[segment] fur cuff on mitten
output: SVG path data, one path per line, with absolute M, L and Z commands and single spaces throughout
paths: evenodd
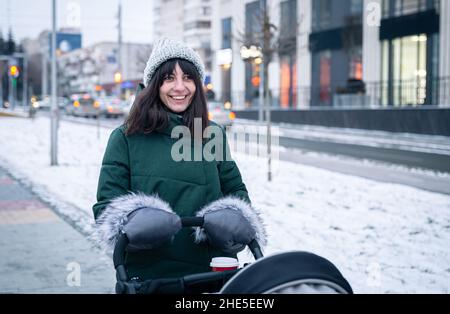
M 103 248 L 112 253 L 119 235 L 122 231 L 124 226 L 127 222 L 129 214 L 138 209 L 146 208 L 147 207 L 160 209 L 168 212 L 173 213 L 171 206 L 156 195 L 147 195 L 143 193 L 131 193 L 113 199 L 106 207 L 97 220 L 94 228 L 94 232 L 92 236 L 96 242 L 100 244 Z
M 238 211 L 246 218 L 251 225 L 255 231 L 256 235 L 256 239 L 261 247 L 265 246 L 267 243 L 267 238 L 265 229 L 263 221 L 259 212 L 254 208 L 247 202 L 237 197 L 232 196 L 228 196 L 217 200 L 207 205 L 198 211 L 196 215 L 198 217 L 202 217 L 206 214 L 212 212 L 225 209 L 230 209 Z M 205 230 L 202 228 L 196 228 L 195 235 L 195 242 L 198 243 L 203 242 L 207 240 L 207 236 Z

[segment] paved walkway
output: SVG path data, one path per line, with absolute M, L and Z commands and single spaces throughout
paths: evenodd
M 87 239 L 58 216 L 35 195 L 23 187 L 0 168 L 0 293 L 114 293 L 115 275 L 111 259 L 94 247 Z

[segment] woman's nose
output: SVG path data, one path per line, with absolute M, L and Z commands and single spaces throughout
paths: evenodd
M 184 82 L 182 78 L 176 78 L 175 80 L 175 84 L 174 89 L 177 90 L 185 90 L 185 86 Z

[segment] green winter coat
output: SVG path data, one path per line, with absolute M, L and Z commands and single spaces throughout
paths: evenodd
M 164 132 L 154 132 L 148 135 L 141 134 L 137 135 L 125 136 L 123 126 L 116 129 L 111 134 L 102 163 L 97 194 L 97 202 L 93 207 L 94 217 L 98 218 L 112 199 L 130 192 L 142 192 L 146 194 L 156 194 L 163 200 L 170 204 L 174 212 L 182 217 L 193 216 L 202 207 L 224 196 L 236 196 L 250 202 L 247 190 L 243 182 L 237 166 L 234 161 L 174 161 L 171 156 L 172 145 L 179 140 L 171 137 L 171 131 L 175 126 L 183 125 L 182 118 L 169 112 L 169 125 Z M 189 274 L 210 271 L 209 263 L 212 257 L 223 256 L 236 257 L 211 247 L 205 243 L 195 244 L 192 228 L 184 228 L 175 237 L 174 242 L 159 249 L 127 254 L 126 263 L 130 278 L 137 277 L 142 279 L 179 277 Z M 226 135 L 222 129 L 224 139 L 226 144 Z

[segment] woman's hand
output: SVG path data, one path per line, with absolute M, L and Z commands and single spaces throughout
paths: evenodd
M 203 227 L 206 233 L 206 236 L 212 246 L 222 249 L 225 252 L 234 254 L 243 250 L 247 244 L 251 242 L 256 237 L 256 232 L 248 220 L 238 211 L 231 209 L 222 209 L 216 211 L 210 212 L 204 215 L 204 223 Z
M 126 251 L 137 251 L 158 248 L 171 241 L 175 235 L 179 232 L 182 227 L 180 217 L 173 213 L 165 211 L 161 209 L 149 207 L 145 207 L 131 212 L 127 217 L 122 230 L 127 236 L 130 241 Z
M 263 247 L 266 243 L 266 234 L 263 222 L 258 211 L 251 206 L 249 202 L 233 196 L 227 196 L 211 203 L 199 210 L 196 215 L 204 218 L 203 228 L 197 227 L 195 235 L 195 240 L 197 243 L 207 241 L 213 246 L 221 249 L 225 252 L 234 254 L 244 249 L 246 245 L 255 239 Z

